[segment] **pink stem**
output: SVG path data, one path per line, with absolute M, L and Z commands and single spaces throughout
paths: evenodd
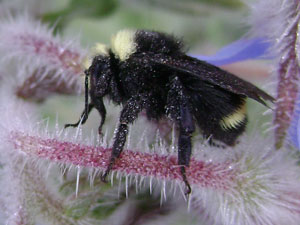
M 42 57 L 48 58 L 49 63 L 58 64 L 64 69 L 70 69 L 73 73 L 77 74 L 82 72 L 81 62 L 80 59 L 81 57 L 79 53 L 66 48 L 66 46 L 62 46 L 57 43 L 55 43 L 51 40 L 46 40 L 42 38 L 27 33 L 25 34 L 15 35 L 15 40 L 23 49 L 25 52 L 29 51 L 25 48 L 29 48 L 36 56 L 40 55 Z
M 55 139 L 51 139 L 32 136 L 19 132 L 15 132 L 10 136 L 10 141 L 14 144 L 15 150 L 18 150 L 31 156 L 35 156 L 57 162 L 64 163 L 70 163 L 77 166 L 88 167 L 102 170 L 106 169 L 108 160 L 111 153 L 111 149 L 106 149 L 102 147 L 97 147 L 71 143 L 72 142 L 61 142 Z M 128 150 L 124 150 L 121 155 L 121 156 L 116 162 L 113 168 L 114 171 L 118 171 L 130 175 L 138 175 L 176 181 L 182 181 L 182 177 L 177 162 L 177 158 L 173 155 L 160 155 L 156 153 L 145 153 Z M 209 163 L 191 158 L 190 166 L 187 169 L 187 176 L 190 183 L 200 187 L 210 187 L 216 189 L 227 189 L 231 187 L 236 177 L 237 171 L 230 168 L 230 163 Z

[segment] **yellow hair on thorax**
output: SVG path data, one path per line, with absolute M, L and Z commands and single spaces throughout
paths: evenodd
M 83 67 L 86 69 L 88 69 L 91 65 L 94 57 L 98 55 L 109 56 L 109 50 L 107 46 L 101 43 L 96 43 L 90 50 L 89 54 L 85 57 L 82 63 Z
M 231 114 L 228 115 L 223 118 L 220 122 L 220 124 L 223 130 L 227 130 L 230 129 L 235 128 L 239 125 L 245 120 L 246 116 L 246 102 L 244 102 L 241 106 L 240 108 L 239 108 Z
M 136 46 L 135 39 L 134 41 L 136 31 L 134 30 L 126 29 L 120 31 L 112 37 L 111 42 L 111 47 L 112 51 L 115 55 L 118 58 L 122 61 L 123 61 L 129 58 L 136 50 Z

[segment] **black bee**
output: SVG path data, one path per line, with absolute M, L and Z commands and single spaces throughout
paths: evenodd
M 189 164 L 192 149 L 191 138 L 197 124 L 205 138 L 209 138 L 212 142 L 216 140 L 230 146 L 235 145 L 237 137 L 244 131 L 247 122 L 246 107 L 246 97 L 251 98 L 266 106 L 265 100 L 274 101 L 273 97 L 248 82 L 241 79 L 232 74 L 212 65 L 189 56 L 184 52 L 182 42 L 173 36 L 158 32 L 142 30 L 122 30 L 111 38 L 111 49 L 101 44 L 96 45 L 94 54 L 85 72 L 85 108 L 78 123 L 65 125 L 65 127 L 74 126 L 85 123 L 91 110 L 95 107 L 101 115 L 101 120 L 99 128 L 99 135 L 105 120 L 106 112 L 102 97 L 108 96 L 114 103 L 123 105 L 119 120 L 119 126 L 115 136 L 111 155 L 108 166 L 102 177 L 103 182 L 123 150 L 128 132 L 128 125 L 136 120 L 140 112 L 144 110 L 149 120 L 158 120 L 166 116 L 175 123 L 179 132 L 178 143 L 178 163 L 180 167 L 183 180 L 187 188 L 187 193 L 192 192 L 184 170 Z M 88 103 L 88 91 L 92 102 Z M 88 77 L 90 77 L 90 90 L 88 86 Z

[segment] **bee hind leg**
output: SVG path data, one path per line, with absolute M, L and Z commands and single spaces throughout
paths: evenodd
M 180 110 L 181 114 L 180 120 L 178 144 L 178 164 L 181 166 L 180 169 L 182 176 L 183 182 L 185 183 L 187 190 L 186 189 L 186 194 L 190 194 L 191 192 L 191 188 L 186 175 L 186 168 L 189 167 L 189 162 L 190 162 L 192 146 L 191 141 L 191 136 L 195 129 L 195 127 L 192 115 L 189 110 L 187 106 L 188 105 L 183 105 Z
M 189 95 L 185 91 L 185 89 L 178 77 L 174 76 L 170 81 L 169 85 L 170 89 L 168 93 L 167 109 L 170 116 L 176 122 L 179 129 L 178 146 L 178 164 L 180 167 L 180 171 L 182 176 L 182 180 L 186 186 L 186 194 L 191 194 L 191 188 L 186 174 L 186 170 L 189 166 L 192 148 L 191 139 L 192 134 L 195 130 L 195 123 L 193 119 L 193 116 L 191 112 L 191 106 L 189 100 Z

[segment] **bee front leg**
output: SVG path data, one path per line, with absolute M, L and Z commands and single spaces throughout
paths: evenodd
M 94 106 L 95 105 L 91 103 L 88 105 L 88 109 L 87 112 L 88 112 L 86 115 L 86 110 L 85 108 L 80 117 L 80 118 L 77 123 L 71 124 L 65 124 L 64 128 L 71 127 L 76 127 L 80 124 L 84 124 L 87 121 L 89 113 L 90 113 Z
M 102 134 L 102 128 L 104 124 L 106 117 L 106 111 L 105 106 L 103 102 L 103 99 L 101 98 L 92 98 L 92 100 L 94 104 L 95 107 L 99 113 L 101 117 L 101 120 L 100 125 L 98 129 L 98 132 L 101 137 Z
M 122 110 L 120 116 L 119 123 L 120 123 L 116 134 L 111 154 L 107 168 L 104 174 L 102 175 L 101 180 L 106 183 L 106 178 L 115 163 L 116 159 L 118 159 L 123 149 L 124 145 L 125 144 L 128 132 L 128 124 L 133 122 L 138 116 L 139 112 L 143 109 L 143 102 L 142 96 L 137 96 L 130 99 L 129 99 L 127 103 Z

